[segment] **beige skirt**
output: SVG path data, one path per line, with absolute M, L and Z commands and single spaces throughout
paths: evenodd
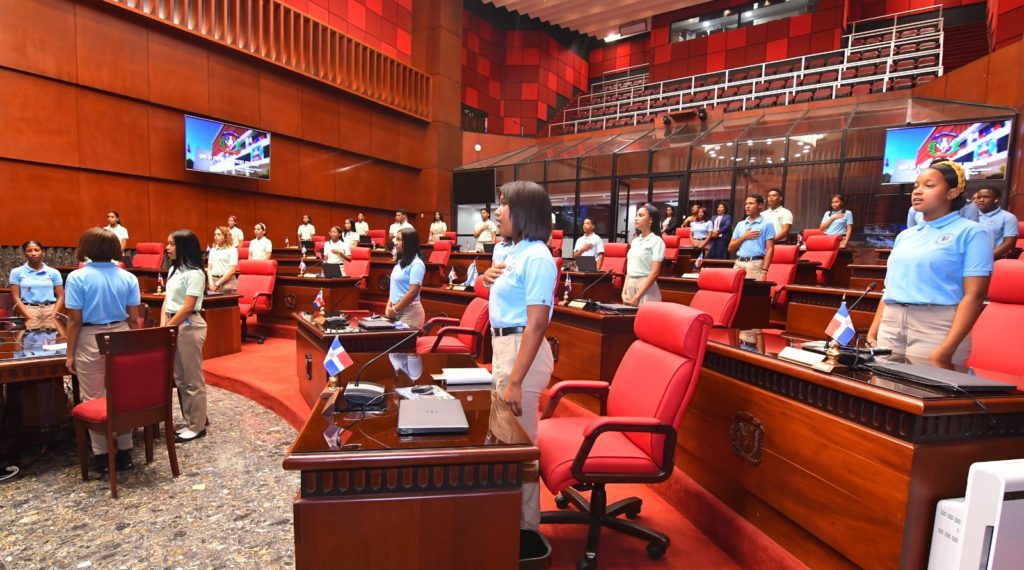
M 632 277 L 626 276 L 622 293 L 622 302 L 627 303 L 639 291 L 645 278 L 639 277 Z M 661 302 L 660 289 L 655 281 L 639 300 L 638 306 L 648 302 Z

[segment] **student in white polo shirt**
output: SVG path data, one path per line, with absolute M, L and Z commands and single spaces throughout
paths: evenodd
M 126 249 L 129 236 L 128 230 L 122 225 L 119 213 L 116 211 L 109 211 L 107 214 L 108 225 L 103 228 L 115 234 L 119 240 L 123 252 Z
M 782 189 L 774 188 L 768 191 L 766 195 L 767 206 L 762 212 L 762 216 L 772 222 L 775 227 L 775 243 L 780 244 L 786 243 L 793 223 L 793 213 L 782 205 L 783 199 Z
M 312 222 L 311 216 L 305 213 L 302 217 L 302 222 L 297 229 L 297 236 L 300 243 L 304 241 L 312 241 L 316 231 L 315 227 Z
M 660 301 L 661 297 L 657 282 L 666 249 L 664 241 L 656 231 L 660 226 L 660 211 L 650 203 L 637 208 L 635 220 L 637 235 L 632 241 L 627 254 L 626 274 L 621 296 L 623 303 L 635 306 L 648 302 Z
M 241 244 L 244 239 L 244 234 L 241 228 L 237 227 L 237 217 L 234 215 L 229 215 L 227 219 L 227 226 L 232 239 L 231 239 L 233 247 L 237 248 L 241 247 Z
M 484 244 L 495 244 L 498 233 L 498 228 L 490 219 L 490 213 L 485 209 L 481 209 L 480 212 L 482 221 L 475 227 L 474 236 L 477 240 L 475 251 L 480 252 L 484 251 Z
M 595 225 L 591 218 L 585 218 L 582 225 L 584 233 L 576 240 L 573 255 L 575 257 L 595 257 L 596 266 L 600 268 L 603 262 L 604 248 L 604 244 L 602 238 L 594 233 Z
M 272 251 L 273 246 L 271 240 L 266 237 L 266 225 L 263 223 L 257 223 L 254 227 L 254 239 L 250 241 L 249 248 L 249 260 L 267 260 L 271 259 Z
M 354 225 L 355 231 L 361 236 L 368 235 L 369 227 L 368 223 L 366 222 L 364 214 L 360 211 L 357 215 L 357 219 Z
M 992 188 L 982 188 L 976 192 L 973 198 L 973 202 L 980 212 L 978 222 L 990 237 L 993 245 L 993 258 L 998 259 L 1004 257 L 1014 249 L 1019 231 L 1018 219 L 1011 213 L 999 207 L 999 190 Z

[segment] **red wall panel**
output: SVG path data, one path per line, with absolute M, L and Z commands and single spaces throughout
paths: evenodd
M 412 63 L 412 0 L 281 0 L 287 5 L 312 17 L 388 55 L 408 64 Z

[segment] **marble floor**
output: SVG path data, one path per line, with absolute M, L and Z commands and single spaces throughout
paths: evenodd
M 282 470 L 281 463 L 296 431 L 270 411 L 241 396 L 211 387 L 208 394 L 211 426 L 206 438 L 177 446 L 181 477 L 172 478 L 163 439 L 156 441 L 154 463 L 145 464 L 141 432 L 136 432 L 135 470 L 119 475 L 119 500 L 110 499 L 108 479 L 92 477 L 88 482 L 81 481 L 73 439 L 50 448 L 11 480 L 0 484 L 0 569 L 47 568 L 294 568 L 292 512 L 290 508 L 298 487 L 298 474 Z

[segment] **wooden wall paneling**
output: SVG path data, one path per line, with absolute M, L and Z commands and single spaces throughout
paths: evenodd
M 957 69 L 958 78 L 973 78 L 969 81 L 946 81 L 946 89 L 945 98 L 955 100 L 975 102 L 985 102 L 987 97 L 988 73 L 988 58 L 981 58 Z
M 430 154 L 425 147 L 428 125 L 420 122 L 398 119 L 397 148 L 397 162 L 415 168 L 426 168 L 430 163 Z
M 0 156 L 10 158 L 74 166 L 79 165 L 78 124 L 75 88 L 69 85 L 0 68 L 0 131 L 3 135 L 0 139 Z M 0 36 L 6 36 L 6 30 Z
M 302 87 L 302 138 L 330 146 L 337 146 L 339 140 L 338 99 L 323 88 L 310 83 Z
M 69 246 L 77 244 L 80 233 L 78 214 L 79 210 L 79 194 L 77 173 L 72 169 L 0 160 L 0 186 L 3 190 L 4 200 L 4 221 L 0 225 L 0 244 L 20 244 L 29 239 L 38 239 L 48 246 Z M 47 196 L 46 200 L 18 199 L 32 196 Z
M 370 127 L 371 155 L 381 159 L 396 162 L 399 158 L 398 139 L 399 122 L 398 117 L 386 110 L 381 110 L 372 115 Z
M 184 181 L 199 184 L 203 183 L 205 175 L 198 172 L 186 170 L 185 165 L 186 158 L 185 153 L 184 113 L 156 106 L 149 106 L 148 111 L 149 130 L 150 176 L 157 178 Z
M 371 121 L 372 111 L 370 107 L 354 98 L 344 95 L 337 98 L 339 109 L 338 115 L 339 147 L 352 152 L 365 155 L 371 155 L 371 145 L 370 136 L 372 129 Z
M 206 188 L 188 184 L 150 180 L 149 185 L 150 203 L 151 237 L 156 241 L 163 241 L 169 233 L 179 229 L 189 229 L 201 236 L 211 232 L 206 226 Z M 201 237 L 200 242 L 205 243 Z M 126 222 L 126 227 L 131 229 Z
M 294 240 L 295 231 L 299 224 L 298 205 L 295 200 L 274 196 L 256 194 L 253 199 L 255 218 L 254 222 L 261 222 L 267 224 L 267 234 L 276 248 L 283 246 L 283 237 L 288 236 L 289 240 Z M 251 236 L 253 228 L 248 228 L 246 235 Z
M 281 73 L 270 70 L 261 70 L 259 74 L 258 90 L 254 95 L 259 96 L 260 114 L 260 127 L 267 130 L 299 138 L 302 134 L 301 89 L 297 81 L 290 78 Z
M 347 204 L 355 204 L 364 203 L 366 174 L 369 165 L 375 159 L 364 156 L 342 152 L 338 152 L 336 159 L 336 173 L 333 180 L 335 187 L 334 201 Z
M 80 89 L 77 94 L 80 166 L 86 168 L 146 176 L 150 175 L 148 105 L 124 98 L 86 89 Z
M 114 13 L 109 10 L 78 4 L 76 14 L 76 32 L 78 83 L 114 93 L 122 94 L 146 101 L 150 96 L 148 32 L 147 28 L 128 21 L 123 14 Z
M 75 219 L 71 225 L 73 230 L 79 233 L 88 228 L 107 225 L 106 214 L 112 210 L 119 212 L 124 227 L 129 231 L 128 247 L 133 247 L 137 242 L 163 241 L 167 234 L 154 236 L 151 231 L 150 186 L 144 178 L 88 171 L 78 171 L 77 175 L 79 192 L 78 207 L 73 211 Z
M 1017 42 L 991 53 L 987 59 L 988 63 L 987 94 L 986 103 L 994 105 L 1003 105 L 1013 107 L 1017 106 L 1023 101 L 1019 89 L 1021 72 L 1021 59 L 1024 54 L 1024 44 Z
M 259 78 L 260 74 L 255 65 L 238 57 L 210 51 L 209 56 L 209 114 L 213 117 L 247 126 L 260 126 Z
M 403 207 L 396 198 L 396 190 L 394 184 L 394 171 L 392 166 L 376 161 L 368 165 L 364 187 L 364 202 L 383 209 L 391 209 Z
M 334 179 L 337 168 L 336 150 L 314 144 L 303 142 L 299 144 L 299 164 L 298 191 L 296 195 L 302 198 L 330 202 L 335 198 L 335 186 Z
M 203 228 L 205 234 L 198 233 L 201 243 L 212 242 L 212 235 L 215 227 L 226 225 L 228 216 L 235 215 L 237 219 L 237 225 L 243 232 L 246 239 L 251 239 L 253 235 L 252 229 L 256 222 L 254 203 L 254 197 L 253 193 L 216 189 L 210 189 L 205 193 L 206 201 L 206 221 Z
M 302 143 L 294 139 L 278 136 L 272 136 L 272 148 L 271 175 L 270 180 L 259 180 L 257 190 L 261 193 L 267 193 L 285 196 L 299 196 L 299 148 Z
M 197 41 L 189 41 L 161 33 L 149 33 L 149 66 L 150 100 L 155 103 L 181 109 L 187 109 L 196 114 L 209 114 L 209 80 L 208 49 L 204 49 Z
M 0 34 L 0 65 L 72 82 L 77 79 L 75 28 L 76 4 L 59 1 L 8 1 L 0 2 L 0 20 L 3 24 L 3 30 Z

